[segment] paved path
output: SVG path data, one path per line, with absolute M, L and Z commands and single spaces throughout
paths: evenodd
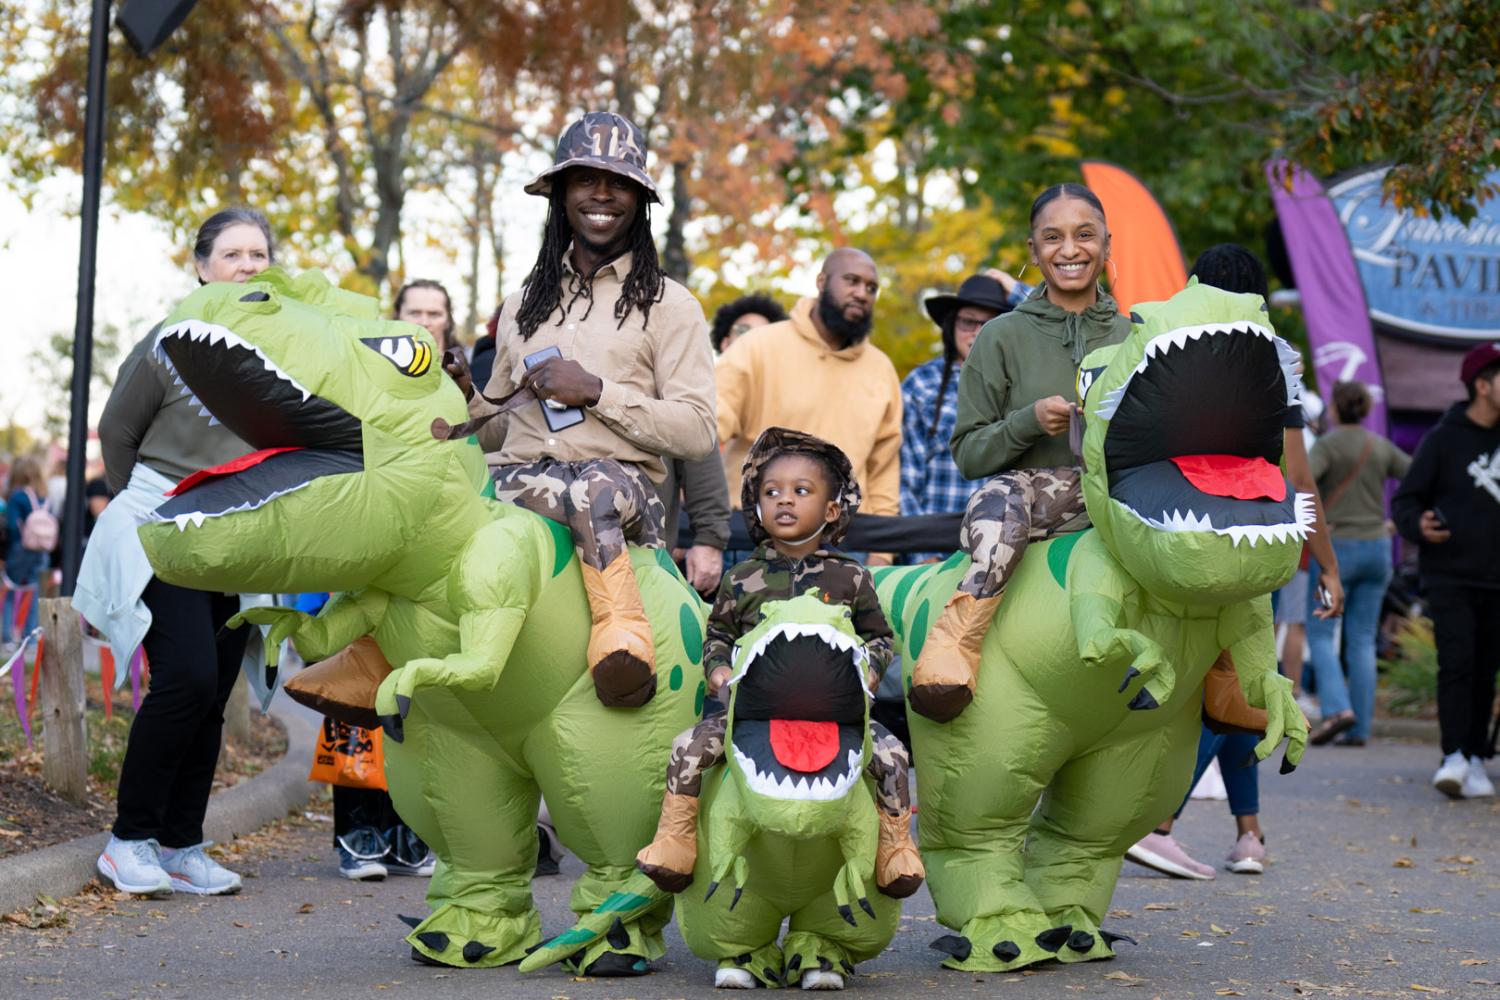
M 1173 881 L 1128 865 L 1115 897 L 1111 926 L 1140 940 L 1113 962 L 1046 967 L 1023 974 L 969 976 L 942 970 L 926 944 L 941 933 L 925 891 L 908 904 L 899 934 L 888 953 L 862 967 L 850 986 L 859 996 L 1154 997 L 1500 997 L 1500 803 L 1446 801 L 1426 784 L 1437 761 L 1434 747 L 1385 743 L 1363 749 L 1311 750 L 1302 769 L 1287 778 L 1263 768 L 1263 820 L 1274 862 L 1260 878 L 1223 873 L 1214 883 Z M 301 818 L 236 843 L 234 864 L 248 876 L 244 895 L 225 899 L 116 900 L 99 892 L 70 901 L 68 927 L 37 932 L 7 925 L 0 933 L 0 994 L 7 998 L 245 997 L 665 998 L 711 996 L 711 968 L 687 953 L 674 929 L 668 931 L 670 951 L 654 976 L 630 980 L 577 980 L 558 970 L 522 978 L 512 969 L 470 972 L 423 967 L 410 962 L 396 913 L 425 913 L 419 879 L 360 885 L 336 877 L 327 824 Z M 1196 802 L 1178 826 L 1181 839 L 1207 861 L 1229 850 L 1233 827 L 1222 802 Z M 570 858 L 563 878 L 539 880 L 536 892 L 548 931 L 566 924 L 566 893 L 579 865 Z

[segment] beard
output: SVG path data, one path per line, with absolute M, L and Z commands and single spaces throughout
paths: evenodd
M 818 316 L 824 327 L 840 340 L 842 349 L 852 346 L 861 342 L 869 335 L 873 321 L 873 310 L 865 314 L 863 318 L 851 321 L 844 316 L 843 309 L 833 298 L 826 286 L 818 297 L 817 304 Z

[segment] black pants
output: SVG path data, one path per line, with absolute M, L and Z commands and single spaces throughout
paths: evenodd
M 1500 589 L 1451 586 L 1437 586 L 1426 589 L 1430 613 L 1433 620 L 1438 661 L 1438 705 L 1443 755 L 1461 751 L 1466 756 L 1491 757 L 1488 731 L 1496 689 L 1496 675 L 1500 665 Z
M 401 822 L 389 793 L 379 789 L 353 788 L 336 785 L 332 787 L 333 805 L 333 828 L 335 847 L 339 837 L 361 827 L 372 827 L 383 834 Z
M 150 669 L 149 689 L 134 720 L 121 770 L 114 835 L 126 840 L 157 839 L 163 847 L 180 848 L 203 842 L 203 823 L 220 748 L 224 709 L 239 670 L 247 638 L 246 629 L 230 630 L 220 639 L 217 632 L 239 608 L 239 596 L 215 594 L 174 586 L 153 578 L 142 595 L 154 621 L 143 642 Z

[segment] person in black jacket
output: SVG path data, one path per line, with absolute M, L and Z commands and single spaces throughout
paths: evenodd
M 1500 343 L 1485 343 L 1465 354 L 1460 373 L 1470 398 L 1453 405 L 1421 443 L 1391 507 L 1400 534 L 1420 546 L 1419 569 L 1434 627 L 1438 660 L 1438 701 L 1443 761 L 1432 782 L 1436 788 L 1453 798 L 1492 797 L 1496 793 L 1482 762 L 1494 754 L 1494 738 L 1489 729 L 1500 655 L 1500 514 Z

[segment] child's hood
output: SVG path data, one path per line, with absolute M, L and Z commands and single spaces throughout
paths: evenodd
M 841 515 L 824 533 L 824 542 L 834 546 L 843 538 L 862 499 L 862 494 L 847 456 L 835 445 L 813 435 L 781 427 L 766 428 L 756 440 L 747 454 L 742 468 L 742 485 L 741 508 L 749 536 L 757 546 L 767 540 L 769 535 L 760 522 L 758 508 L 758 487 L 762 469 L 777 455 L 790 452 L 814 454 L 827 458 L 842 480 L 835 487 L 833 499 L 841 505 Z

